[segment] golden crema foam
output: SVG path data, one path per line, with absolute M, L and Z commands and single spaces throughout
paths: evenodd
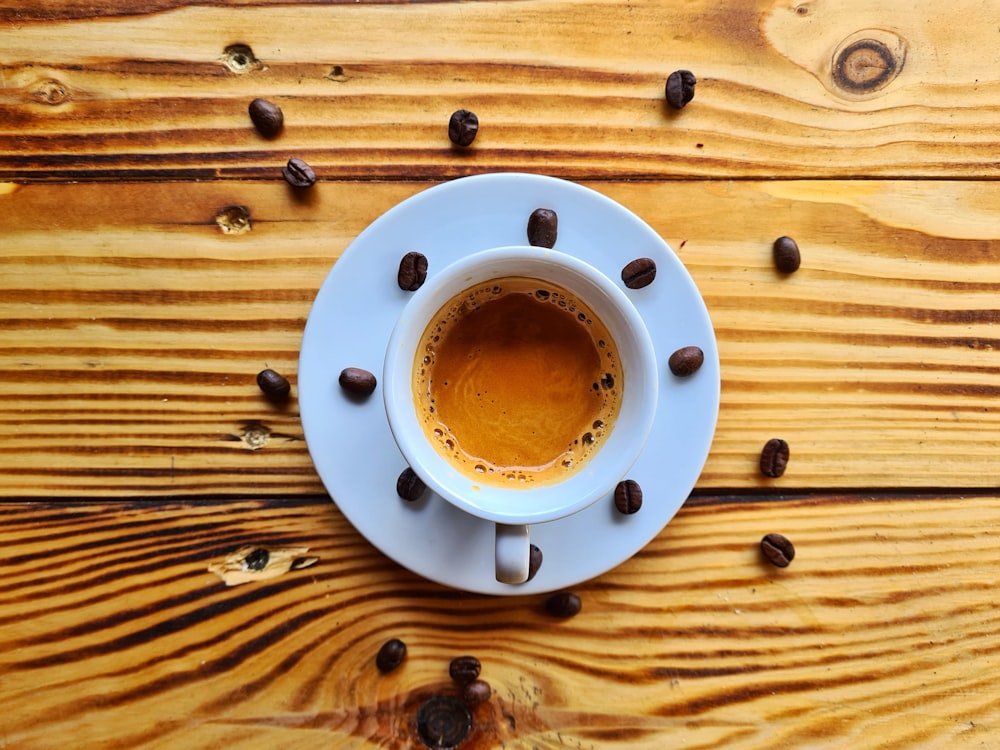
M 461 473 L 484 484 L 504 486 L 520 482 L 547 483 L 564 479 L 581 468 L 610 432 L 620 409 L 624 382 L 618 351 L 606 327 L 573 293 L 550 283 L 531 278 L 507 277 L 484 282 L 458 294 L 440 309 L 425 330 L 414 361 L 413 396 L 426 436 Z

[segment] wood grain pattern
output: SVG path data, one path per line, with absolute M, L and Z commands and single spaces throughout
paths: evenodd
M 465 747 L 556 748 L 771 747 L 992 747 L 1000 731 L 995 675 L 1000 643 L 994 593 L 1000 542 L 1000 496 L 988 496 L 809 496 L 774 502 L 705 497 L 689 503 L 670 526 L 630 562 L 576 589 L 585 604 L 578 617 L 560 622 L 543 613 L 544 595 L 501 599 L 461 594 L 423 581 L 376 553 L 322 497 L 212 502 L 32 503 L 0 505 L 5 561 L 0 587 L 0 647 L 4 704 L 0 732 L 7 747 L 64 747 L 67 737 L 86 747 L 414 747 L 414 712 L 430 694 L 454 692 L 446 672 L 451 657 L 469 653 L 479 657 L 495 695 L 475 711 L 475 729 Z M 227 588 L 207 566 L 244 544 L 309 547 L 320 563 L 269 581 Z M 781 531 L 796 543 L 798 554 L 790 567 L 779 570 L 762 561 L 757 544 L 767 531 Z M 380 644 L 393 636 L 406 640 L 409 658 L 398 671 L 382 676 L 373 665 Z
M 985 51 L 995 47 L 995 32 L 990 2 L 919 0 L 897 10 L 858 0 L 834 3 L 785 0 L 620 3 L 600 0 L 525 0 L 517 2 L 406 3 L 192 4 L 162 0 L 138 14 L 133 3 L 35 3 L 13 0 L 0 13 L 0 180 L 264 178 L 294 153 L 334 179 L 440 179 L 497 169 L 541 171 L 574 179 L 706 177 L 996 177 L 1000 83 Z M 865 90 L 868 67 L 837 65 L 841 54 L 857 41 L 872 41 L 888 52 L 891 70 L 884 84 Z M 245 108 L 257 95 L 271 98 L 285 110 L 286 127 L 282 137 L 268 142 L 253 131 Z M 669 111 L 662 100 L 665 77 L 676 68 L 689 68 L 699 77 L 696 98 L 681 114 Z M 473 148 L 459 153 L 446 139 L 447 117 L 461 106 L 478 112 L 483 126 Z M 834 74 L 843 69 L 856 72 L 863 88 L 844 87 Z M 237 43 L 251 51 L 236 57 L 225 51 Z
M 504 2 L 81 0 L 0 0 L 0 707 L 2 748 L 418 748 L 415 713 L 431 695 L 455 693 L 446 670 L 452 656 L 476 654 L 493 689 L 461 750 L 493 748 L 994 748 L 1000 745 L 1000 621 L 995 604 L 1000 538 L 997 324 L 1000 320 L 1000 189 L 996 3 L 985 0 L 874 3 L 857 0 L 508 0 Z M 693 495 L 672 523 L 629 562 L 578 588 L 584 611 L 561 622 L 543 612 L 544 595 L 492 598 L 448 590 L 402 569 L 360 537 L 326 496 L 308 457 L 294 394 L 301 331 L 320 283 L 354 237 L 392 205 L 444 179 L 493 171 L 539 172 L 584 182 L 634 210 L 673 246 L 696 280 L 715 322 L 722 360 L 722 407 L 713 449 Z M 266 547 L 284 572 L 228 587 L 217 571 L 230 556 Z M 278 139 L 262 139 L 249 124 L 247 103 L 261 95 L 281 104 L 287 124 Z M 698 75 L 696 99 L 679 113 L 663 105 L 664 77 L 682 67 Z M 460 106 L 477 111 L 483 127 L 471 149 L 450 147 L 446 119 Z M 755 462 L 771 436 L 790 442 L 790 468 L 780 480 L 763 479 Z M 322 181 L 305 195 L 289 191 L 278 171 L 291 155 L 311 162 Z M 294 398 L 282 408 L 263 399 L 254 378 L 266 366 L 290 376 Z M 757 545 L 766 532 L 787 534 L 798 553 L 786 570 L 765 563 Z M 772 269 L 771 242 L 786 233 L 802 247 L 802 269 L 785 277 Z M 406 664 L 387 676 L 373 666 L 379 645 L 395 636 L 410 646 Z M 319 561 L 295 570 L 300 553 Z
M 274 182 L 263 184 L 191 183 L 10 186 L 0 199 L 0 452 L 4 457 L 0 493 L 22 497 L 321 493 L 302 435 L 295 401 L 280 409 L 260 397 L 255 374 L 268 365 L 294 379 L 302 329 L 318 286 L 345 247 L 372 219 L 427 184 L 322 182 L 304 203 Z M 635 211 L 672 244 L 694 276 L 713 316 L 722 358 L 722 407 L 713 450 L 698 486 L 703 490 L 786 492 L 796 488 L 994 487 L 1000 434 L 994 400 L 997 390 L 997 294 L 1000 289 L 1000 226 L 994 221 L 1000 188 L 992 182 L 859 181 L 760 182 L 596 183 L 591 185 Z M 764 442 L 777 435 L 790 442 L 793 458 L 782 480 L 764 480 L 754 464 Z M 802 269 L 784 278 L 772 270 L 770 243 L 783 233 L 796 237 L 803 251 Z M 244 234 L 224 234 L 214 222 L 216 211 L 227 205 L 249 206 L 251 230 Z

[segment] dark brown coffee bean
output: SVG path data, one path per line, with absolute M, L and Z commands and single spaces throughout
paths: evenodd
M 382 673 L 387 673 L 399 667 L 406 658 L 407 648 L 404 642 L 396 637 L 385 642 L 381 647 L 376 656 L 376 666 Z
M 269 551 L 264 548 L 255 548 L 246 555 L 243 561 L 243 567 L 252 571 L 261 571 L 266 567 L 269 561 L 270 555 Z
M 428 265 L 427 258 L 419 252 L 411 251 L 402 256 L 397 273 L 397 284 L 403 291 L 415 291 L 420 288 L 426 280 Z
M 785 274 L 789 274 L 795 272 L 800 267 L 801 259 L 800 249 L 794 239 L 786 236 L 783 236 L 774 241 L 773 248 L 773 255 L 774 263 L 778 271 Z
M 428 699 L 417 713 L 416 722 L 417 730 L 421 740 L 427 747 L 437 750 L 456 748 L 465 740 L 472 728 L 472 716 L 468 706 L 458 698 L 442 695 L 435 695 Z
M 293 187 L 300 188 L 307 188 L 313 186 L 316 181 L 316 174 L 312 167 L 304 161 L 294 157 L 289 159 L 286 165 L 281 171 L 287 183 Z
M 532 580 L 540 569 L 543 561 L 543 555 L 541 549 L 533 544 L 529 544 L 529 558 L 528 575 L 525 582 Z
M 563 618 L 568 618 L 574 616 L 580 612 L 582 608 L 582 603 L 578 595 L 569 592 L 563 592 L 552 596 L 547 599 L 545 603 L 545 608 L 548 613 L 554 617 Z
M 667 104 L 676 109 L 681 109 L 693 99 L 696 82 L 696 78 L 690 70 L 678 70 L 668 76 L 665 86 L 665 93 Z
M 627 264 L 622 270 L 621 277 L 626 287 L 633 289 L 638 289 L 647 286 L 652 283 L 656 275 L 656 264 L 654 260 L 647 257 L 635 259 Z
M 687 377 L 698 371 L 704 362 L 704 354 L 702 348 L 695 346 L 685 346 L 673 352 L 668 360 L 668 365 L 671 372 L 678 377 Z
M 643 495 L 640 485 L 630 478 L 618 483 L 614 492 L 614 502 L 618 511 L 623 514 L 632 514 L 637 512 L 641 508 Z
M 249 115 L 257 130 L 265 137 L 272 138 L 280 132 L 283 126 L 283 112 L 279 106 L 265 99 L 256 98 L 249 105 Z
M 761 550 L 766 559 L 775 566 L 783 568 L 788 566 L 795 556 L 795 548 L 791 541 L 783 535 L 775 533 L 769 533 L 763 537 L 760 543 Z
M 473 706 L 486 701 L 492 696 L 492 688 L 485 680 L 476 679 L 465 685 L 462 691 L 462 697 L 466 704 Z
M 538 208 L 533 211 L 529 217 L 527 225 L 527 236 L 530 245 L 548 248 L 554 247 L 557 238 L 558 218 L 555 211 L 545 208 Z
M 285 400 L 289 395 L 291 386 L 288 380 L 283 376 L 272 369 L 264 369 L 257 374 L 257 383 L 260 389 L 268 399 L 277 402 Z
M 781 438 L 771 438 L 763 448 L 760 457 L 760 472 L 768 477 L 775 478 L 782 476 L 786 469 L 790 454 L 788 443 Z
M 422 497 L 426 489 L 426 485 L 409 466 L 398 477 L 396 485 L 396 491 L 400 498 L 409 502 L 415 501 Z
M 449 139 L 455 144 L 462 147 L 469 146 L 474 140 L 478 132 L 479 122 L 477 115 L 469 110 L 461 109 L 454 112 L 451 116 L 448 129 Z
M 477 679 L 481 671 L 481 663 L 475 656 L 465 656 L 457 657 L 450 662 L 449 669 L 449 673 L 452 679 L 456 682 L 463 685 L 471 682 Z
M 377 383 L 375 375 L 368 371 L 360 368 L 348 367 L 341 372 L 339 378 L 339 384 L 345 390 L 351 393 L 364 396 L 370 395 L 375 390 Z

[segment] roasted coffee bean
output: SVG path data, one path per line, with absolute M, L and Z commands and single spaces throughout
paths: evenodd
M 780 273 L 789 274 L 795 272 L 800 266 L 801 260 L 801 256 L 799 248 L 795 240 L 787 236 L 783 236 L 774 241 L 773 248 L 773 257 L 775 266 Z
M 529 558 L 528 575 L 525 582 L 532 580 L 540 569 L 543 561 L 543 555 L 541 549 L 533 544 L 529 544 Z
M 396 487 L 397 494 L 404 500 L 411 502 L 418 500 L 424 493 L 426 489 L 426 485 L 409 466 L 399 476 L 397 480 Z
M 300 188 L 307 188 L 313 186 L 316 181 L 316 174 L 312 167 L 304 161 L 294 157 L 289 159 L 286 165 L 281 171 L 287 183 L 293 187 Z
M 396 637 L 385 642 L 381 647 L 376 656 L 376 666 L 382 673 L 387 673 L 395 669 L 401 665 L 406 658 L 407 648 L 404 642 Z
M 656 275 L 656 264 L 654 260 L 647 257 L 638 258 L 630 262 L 622 269 L 621 277 L 626 287 L 633 289 L 640 289 L 652 283 Z
M 492 696 L 492 689 L 488 682 L 479 679 L 475 679 L 464 686 L 462 693 L 462 697 L 466 704 L 473 706 L 486 701 Z
M 243 565 L 247 570 L 256 571 L 261 571 L 266 567 L 269 561 L 270 555 L 269 551 L 264 548 L 255 548 L 246 555 L 243 561 Z
M 449 665 L 449 674 L 454 681 L 460 684 L 467 684 L 477 679 L 481 671 L 481 663 L 476 657 L 468 655 L 454 658 Z
M 782 476 L 785 471 L 790 455 L 789 446 L 785 440 L 778 438 L 771 438 L 763 447 L 760 458 L 760 472 L 768 477 L 775 478 Z
M 444 695 L 435 695 L 428 699 L 419 710 L 416 717 L 417 730 L 421 740 L 427 747 L 435 749 L 449 749 L 458 747 L 467 737 L 472 728 L 472 716 L 468 706 L 458 698 Z
M 265 137 L 272 138 L 280 132 L 283 126 L 283 112 L 279 106 L 263 98 L 256 98 L 249 105 L 249 115 L 257 130 Z
M 704 352 L 700 347 L 694 346 L 687 346 L 679 349 L 672 353 L 668 360 L 668 365 L 671 372 L 678 377 L 687 377 L 698 371 L 704 362 Z
M 291 386 L 288 380 L 283 376 L 272 369 L 264 369 L 257 374 L 257 383 L 260 389 L 268 399 L 277 402 L 285 400 L 289 395 Z
M 469 110 L 461 109 L 454 112 L 451 116 L 448 128 L 449 139 L 456 145 L 464 147 L 470 145 L 476 137 L 478 131 L 479 123 L 477 115 Z
M 351 393 L 364 396 L 370 395 L 375 390 L 377 383 L 375 375 L 368 371 L 360 368 L 348 367 L 341 372 L 339 378 L 339 384 L 345 390 Z
M 618 511 L 623 514 L 632 514 L 637 512 L 641 508 L 643 495 L 640 485 L 630 478 L 618 483 L 614 492 L 614 502 Z
M 403 291 L 415 291 L 420 288 L 426 280 L 428 265 L 427 258 L 419 252 L 411 251 L 402 256 L 397 273 L 397 284 Z
M 676 109 L 681 109 L 693 99 L 696 81 L 694 74 L 688 70 L 678 70 L 668 76 L 665 86 L 665 93 L 667 104 Z
M 574 616 L 580 612 L 582 608 L 582 603 L 578 595 L 569 592 L 563 592 L 552 596 L 547 599 L 545 603 L 545 608 L 548 613 L 554 617 L 563 618 L 568 618 Z
M 783 568 L 788 566 L 795 556 L 795 548 L 791 541 L 783 535 L 775 533 L 769 533 L 763 537 L 760 543 L 761 550 L 766 559 L 775 566 Z
M 529 217 L 527 225 L 527 236 L 530 245 L 548 248 L 554 247 L 557 238 L 558 218 L 555 211 L 545 208 L 538 208 L 533 211 Z

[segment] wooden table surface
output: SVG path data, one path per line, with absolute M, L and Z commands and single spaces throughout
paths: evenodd
M 528 0 L 445 2 L 0 0 L 0 747 L 420 748 L 416 712 L 434 694 L 454 695 L 447 664 L 455 655 L 477 655 L 494 694 L 473 710 L 474 726 L 461 748 L 1000 747 L 1000 473 L 1000 328 L 1000 20 L 996 0 L 861 2 L 854 0 Z M 502 170 L 549 174 L 592 187 L 635 211 L 673 247 L 696 281 L 713 319 L 721 356 L 722 400 L 714 445 L 695 489 L 672 523 L 622 566 L 574 588 L 584 607 L 573 619 L 555 620 L 543 611 L 544 595 L 500 598 L 464 593 L 424 580 L 383 556 L 351 526 L 321 485 L 306 449 L 295 394 L 300 335 L 321 282 L 355 235 L 402 199 L 457 177 Z M 230 587 L 211 568 L 243 548 L 271 550 L 269 573 Z M 257 96 L 281 105 L 286 127 L 270 141 L 254 131 L 246 107 Z M 679 112 L 664 104 L 665 76 L 680 68 L 698 76 L 695 99 Z M 482 128 L 470 149 L 451 147 L 446 122 L 459 107 L 477 112 Z M 762 477 L 756 459 L 769 437 L 787 439 L 792 455 L 784 477 Z M 290 376 L 293 399 L 281 408 L 263 399 L 254 378 L 266 366 Z M 784 570 L 765 563 L 757 543 L 769 531 L 788 535 L 798 555 Z M 293 155 L 314 165 L 320 181 L 303 195 L 285 185 L 279 169 Z M 774 271 L 770 246 L 782 234 L 798 240 L 803 267 L 788 277 Z M 391 637 L 409 645 L 404 666 L 385 676 L 374 667 L 375 652 Z M 291 570 L 281 551 L 316 564 Z

